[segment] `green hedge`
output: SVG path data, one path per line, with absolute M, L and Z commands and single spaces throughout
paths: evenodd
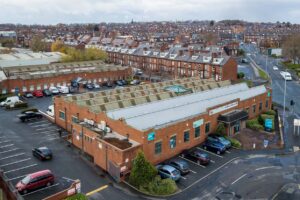
M 236 148 L 241 148 L 242 146 L 241 142 L 238 140 L 234 138 L 231 138 L 226 136 L 225 138 L 230 141 L 232 146 Z
M 28 106 L 27 102 L 17 102 L 19 103 L 15 103 L 14 106 L 15 107 L 12 107 L 9 105 L 8 104 L 5 108 L 9 110 L 14 109 L 23 108 L 27 108 Z
M 28 111 L 37 112 L 38 112 L 38 109 L 36 108 L 28 108 L 21 111 L 22 114 Z
M 154 195 L 167 195 L 175 193 L 178 189 L 176 183 L 171 179 L 160 179 L 162 178 L 158 175 L 151 181 L 147 184 L 144 185 L 139 188 L 142 192 Z
M 276 115 L 276 111 L 272 110 L 269 110 L 263 113 L 269 115 L 274 115 L 275 116 Z
M 88 200 L 88 199 L 84 194 L 80 193 L 76 194 L 65 199 L 66 200 Z
M 251 129 L 259 131 L 257 130 L 264 130 L 264 126 L 259 123 L 258 118 L 253 118 L 255 119 L 247 120 L 246 125 L 246 127 Z

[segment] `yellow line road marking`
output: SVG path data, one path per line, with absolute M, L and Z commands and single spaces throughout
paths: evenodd
M 105 185 L 101 187 L 92 191 L 87 193 L 86 196 L 89 196 L 93 194 L 103 190 L 107 188 L 108 186 L 109 185 Z

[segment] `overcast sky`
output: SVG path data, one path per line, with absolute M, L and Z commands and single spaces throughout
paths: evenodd
M 82 23 L 89 22 L 93 23 L 106 22 L 130 22 L 132 18 L 135 21 L 195 20 L 209 20 L 238 19 L 255 22 L 274 22 L 278 21 L 283 22 L 300 23 L 300 0 L 0 0 L 0 23 L 44 24 L 71 23 Z

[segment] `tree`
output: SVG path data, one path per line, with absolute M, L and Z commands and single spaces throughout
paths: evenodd
M 60 40 L 57 40 L 51 44 L 51 51 L 53 52 L 57 52 L 66 53 L 67 49 L 67 48 L 64 43 Z
M 219 123 L 215 132 L 217 134 L 221 135 L 225 135 L 226 133 L 226 129 L 224 123 Z
M 66 48 L 65 55 L 66 53 L 66 55 L 62 57 L 61 61 L 64 62 L 82 61 L 97 60 L 105 60 L 107 59 L 107 55 L 106 52 L 103 51 L 98 49 L 91 48 L 83 50 L 76 49 L 74 48 Z
M 16 41 L 15 39 L 9 38 L 0 38 L 0 44 L 4 47 L 11 48 L 15 45 Z
M 41 36 L 34 36 L 31 41 L 31 47 L 32 51 L 37 52 L 42 51 L 46 51 L 48 50 L 48 46 L 46 42 L 43 41 Z
M 214 26 L 215 22 L 216 21 L 212 20 L 210 22 L 210 26 Z
M 137 187 L 147 184 L 153 180 L 157 174 L 157 169 L 148 161 L 146 159 L 143 152 L 141 151 L 139 151 L 136 157 L 133 161 L 133 164 L 129 179 L 129 182 L 133 185 Z
M 284 41 L 282 46 L 283 50 L 283 55 L 288 58 L 292 60 L 294 64 L 299 63 L 300 55 L 300 34 L 297 34 L 287 37 L 285 41 Z

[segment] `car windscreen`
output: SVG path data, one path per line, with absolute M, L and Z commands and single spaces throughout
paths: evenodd
M 29 175 L 27 176 L 21 180 L 22 183 L 26 185 L 27 184 L 31 181 L 29 180 L 31 180 Z

